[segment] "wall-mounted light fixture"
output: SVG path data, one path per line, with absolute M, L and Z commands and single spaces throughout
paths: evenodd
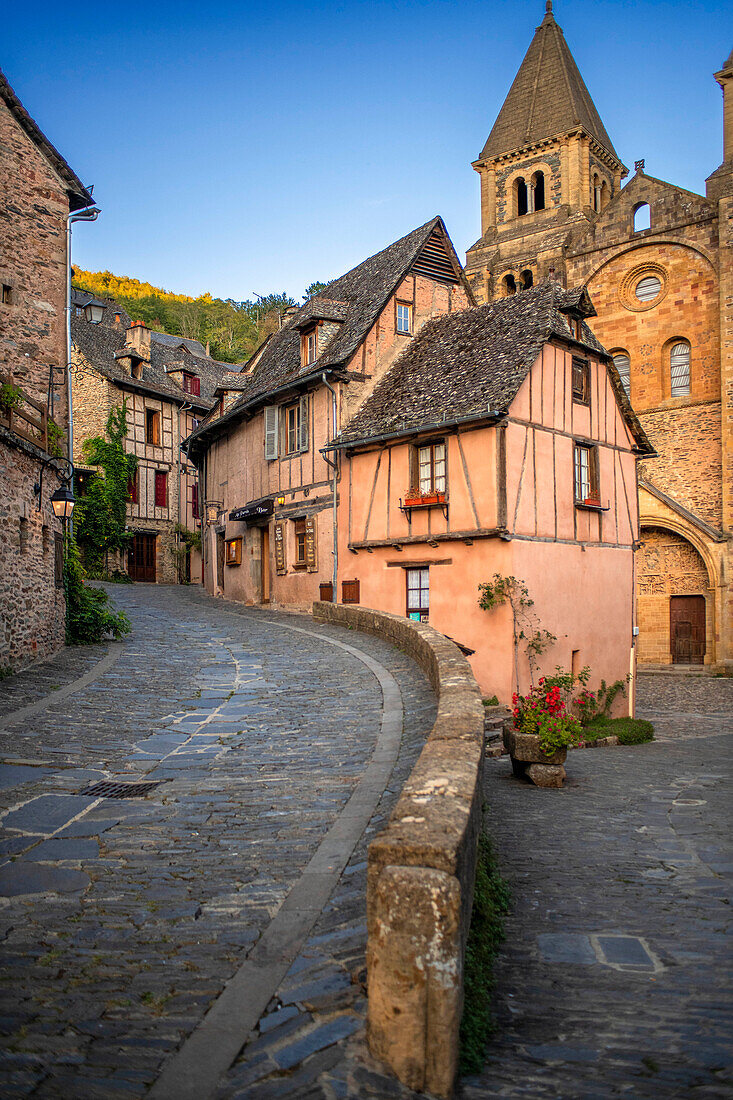
M 59 488 L 50 496 L 50 503 L 57 518 L 65 521 L 71 518 L 76 501 L 73 492 L 68 484 Z
M 106 308 L 105 304 L 97 300 L 91 299 L 84 307 L 84 312 L 87 322 L 97 325 L 102 322 L 104 314 Z
M 279 494 L 276 498 L 276 504 L 280 507 L 284 506 L 286 498 L 285 499 L 285 494 Z

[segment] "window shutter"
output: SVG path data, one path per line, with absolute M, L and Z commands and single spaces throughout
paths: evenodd
M 308 408 L 309 404 L 307 395 L 300 396 L 299 419 L 299 449 L 302 453 L 308 450 Z
M 267 406 L 264 411 L 265 421 L 265 460 L 275 460 L 278 456 L 278 406 Z

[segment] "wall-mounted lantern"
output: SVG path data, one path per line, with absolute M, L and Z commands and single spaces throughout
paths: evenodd
M 51 496 L 50 500 L 55 516 L 63 521 L 69 520 L 72 515 L 75 503 L 75 496 L 68 485 L 59 488 Z
M 97 325 L 102 322 L 106 306 L 100 301 L 92 299 L 84 307 L 84 312 L 87 322 Z

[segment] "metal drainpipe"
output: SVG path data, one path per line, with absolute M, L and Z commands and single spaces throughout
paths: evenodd
M 71 247 L 72 223 L 78 221 L 95 221 L 101 212 L 99 207 L 95 205 L 84 209 L 72 212 L 66 216 L 66 304 L 65 308 L 66 322 L 66 367 L 68 422 L 68 455 L 70 471 L 69 476 L 69 485 L 73 493 L 73 476 L 74 472 L 73 451 L 73 413 L 71 372 L 72 362 L 71 319 L 71 284 L 72 278 Z M 69 535 L 73 538 L 73 516 L 69 521 Z
M 337 604 L 338 545 L 337 538 L 337 488 L 338 456 L 334 462 L 324 455 L 326 462 L 333 468 L 333 598 L 333 602 Z M 335 441 L 337 433 L 337 393 L 327 380 L 326 372 L 322 372 L 321 377 L 324 384 L 331 393 L 332 397 L 332 437 Z

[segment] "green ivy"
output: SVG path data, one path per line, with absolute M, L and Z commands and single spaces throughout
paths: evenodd
M 0 388 L 0 407 L 8 410 L 19 407 L 23 401 L 23 396 L 21 387 L 9 382 L 4 382 Z
M 74 514 L 77 539 L 84 555 L 85 562 L 91 571 L 107 573 L 107 557 L 109 553 L 123 551 L 127 546 L 132 536 L 126 529 L 129 486 L 138 464 L 136 456 L 126 453 L 124 445 L 127 435 L 127 405 L 125 401 L 121 406 L 110 411 L 106 427 L 106 438 L 101 436 L 90 438 L 84 442 L 83 451 L 87 461 L 101 470 L 92 477 L 85 495 L 78 503 Z
M 114 612 L 108 607 L 109 597 L 105 590 L 91 587 L 85 584 L 85 571 L 81 563 L 78 547 L 75 540 L 67 538 L 64 568 L 64 583 L 67 609 L 66 632 L 66 642 L 70 645 L 99 644 L 107 633 L 118 638 L 130 632 L 131 626 L 125 612 Z

